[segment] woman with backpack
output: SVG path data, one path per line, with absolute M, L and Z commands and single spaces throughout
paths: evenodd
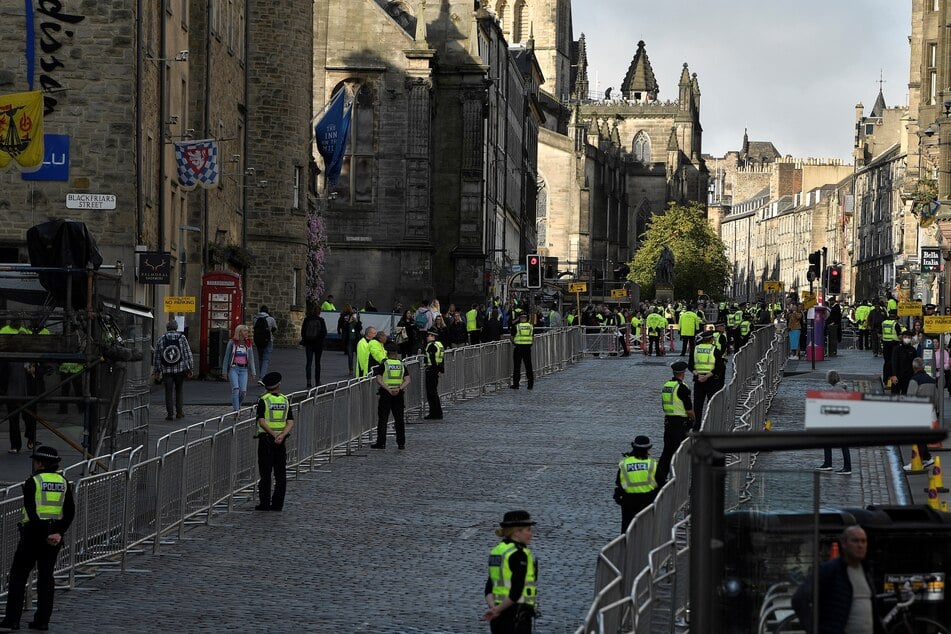
M 325 321 L 320 315 L 321 307 L 315 304 L 310 307 L 308 315 L 303 321 L 301 328 L 301 345 L 305 347 L 306 363 L 305 371 L 307 388 L 320 385 L 321 359 L 324 343 L 327 332 Z M 315 377 L 312 384 L 311 376 Z
M 256 371 L 253 350 L 253 344 L 248 326 L 240 323 L 235 329 L 233 338 L 228 342 L 223 358 L 222 369 L 222 375 L 229 377 L 232 393 L 232 404 L 234 412 L 240 410 L 247 391 L 249 373 L 252 381 L 256 380 Z
M 397 335 L 396 340 L 401 360 L 416 354 L 418 342 L 417 327 L 413 312 L 410 310 L 406 310 L 397 325 Z M 399 335 L 399 328 L 403 328 L 402 335 Z

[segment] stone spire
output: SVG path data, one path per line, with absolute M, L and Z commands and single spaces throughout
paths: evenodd
M 622 94 L 624 98 L 631 101 L 644 102 L 656 100 L 659 91 L 659 87 L 646 52 L 644 40 L 637 43 L 637 50 L 622 83 Z
M 880 86 L 880 90 L 877 97 L 875 102 L 870 112 L 869 117 L 874 118 L 878 118 L 882 117 L 886 109 L 886 105 L 882 91 Z
M 582 33 L 577 43 L 576 68 L 577 68 L 576 75 L 573 87 L 573 91 L 578 99 L 582 101 L 587 101 L 589 93 L 588 68 L 585 35 Z
M 681 77 L 678 85 L 679 87 L 679 106 L 681 111 L 689 111 L 690 107 L 692 92 L 692 85 L 688 65 L 686 62 L 683 64 Z

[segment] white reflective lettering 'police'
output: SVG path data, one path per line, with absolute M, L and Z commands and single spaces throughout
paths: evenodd
M 636 463 L 631 463 L 627 464 L 626 469 L 628 472 L 644 470 L 647 470 L 649 465 L 645 462 L 638 462 Z
M 276 411 L 283 411 L 288 409 L 288 408 L 287 404 L 283 403 L 273 403 L 270 405 L 270 409 Z
M 66 490 L 66 484 L 61 482 L 43 482 L 41 489 L 44 492 L 55 492 L 64 493 Z

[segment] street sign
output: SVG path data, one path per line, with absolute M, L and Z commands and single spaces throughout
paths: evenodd
M 802 302 L 805 309 L 809 309 L 817 305 L 816 292 L 803 291 L 801 294 Z
M 517 273 L 521 273 L 525 271 L 525 266 L 521 264 L 512 264 L 511 267 L 511 271 L 513 274 Z
M 582 293 L 587 292 L 587 282 L 574 282 L 569 284 L 568 292 L 572 293 Z
M 912 397 L 904 396 L 899 400 L 891 396 L 867 394 L 858 392 L 806 390 L 805 425 L 806 430 L 847 428 L 850 432 L 854 431 L 859 432 L 878 427 L 894 427 L 930 429 L 935 421 L 935 413 L 930 399 L 923 397 Z
M 117 196 L 112 194 L 74 193 L 70 193 L 66 195 L 66 208 L 71 209 L 102 210 L 115 210 L 117 203 Z
M 941 249 L 938 247 L 925 247 L 921 248 L 920 267 L 921 273 L 936 273 L 940 271 L 941 267 Z
M 166 313 L 180 312 L 187 313 L 192 313 L 196 312 L 196 296 L 166 296 L 164 299 L 164 307 Z
M 920 317 L 923 313 L 922 304 L 920 301 L 914 301 L 910 302 L 899 302 L 898 304 L 897 313 L 899 317 L 910 316 Z
M 628 291 L 622 288 L 620 289 L 611 289 L 611 297 L 614 299 L 624 299 L 628 297 Z
M 764 292 L 779 292 L 783 291 L 784 287 L 784 283 L 780 281 L 774 280 L 767 280 L 763 282 L 763 288 Z
M 936 315 L 932 316 L 924 316 L 924 331 L 929 334 L 934 334 L 951 333 L 951 316 L 941 316 Z

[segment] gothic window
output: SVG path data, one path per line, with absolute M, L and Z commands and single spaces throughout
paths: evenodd
M 647 134 L 640 130 L 634 137 L 632 149 L 635 160 L 645 164 L 650 163 L 651 155 L 650 139 Z
M 350 126 L 350 137 L 336 191 L 338 202 L 346 204 L 372 203 L 375 170 L 374 143 L 376 116 L 375 108 L 376 98 L 374 89 L 369 84 L 358 84 L 353 86 L 354 100 Z M 341 83 L 334 92 L 342 88 Z
M 929 106 L 936 104 L 937 88 L 937 43 L 927 43 L 927 55 L 926 59 L 927 67 L 927 75 L 929 83 L 927 97 Z
M 514 14 L 512 26 L 512 43 L 523 43 L 529 41 L 530 21 L 528 15 L 528 10 L 525 0 L 518 0 L 514 6 Z

